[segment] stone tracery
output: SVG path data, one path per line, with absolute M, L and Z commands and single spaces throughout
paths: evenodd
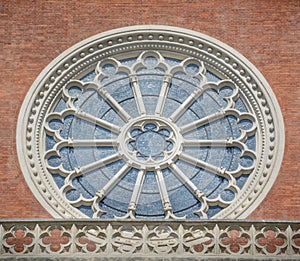
M 160 218 L 183 217 L 194 218 L 193 213 L 201 217 L 232 218 L 247 216 L 262 199 L 259 195 L 269 189 L 276 176 L 282 157 L 283 140 L 282 121 L 280 110 L 268 85 L 260 74 L 247 60 L 224 44 L 203 35 L 191 31 L 151 26 L 144 29 L 140 27 L 99 35 L 66 52 L 64 58 L 56 59 L 34 84 L 21 111 L 18 129 L 18 148 L 21 165 L 27 181 L 36 195 L 54 216 L 65 217 L 104 217 L 115 204 L 112 199 L 120 200 L 114 188 L 123 189 L 127 204 L 119 204 L 119 210 L 107 217 L 151 217 L 146 210 L 150 203 L 147 195 L 156 186 L 153 196 L 157 202 L 154 216 Z M 145 121 L 150 124 L 164 123 L 164 129 L 175 135 L 161 154 L 149 153 L 138 147 L 145 158 L 133 156 L 138 150 L 136 144 L 130 150 L 129 142 L 137 142 L 125 136 L 149 115 L 156 120 Z M 99 182 L 98 187 L 89 186 L 96 183 L 92 174 L 96 172 L 106 179 Z M 183 201 L 191 204 L 180 207 L 176 200 L 180 195 L 186 195 Z M 153 155 L 160 168 L 155 168 L 153 163 L 144 163 Z M 132 189 L 136 184 L 143 185 L 142 191 Z M 97 105 L 87 109 L 89 101 Z M 179 187 L 187 189 L 185 193 L 179 190 L 173 194 Z M 139 201 L 146 203 L 141 209 Z M 90 155 L 87 148 L 94 148 Z M 109 171 L 108 165 L 114 165 Z M 86 176 L 88 181 L 83 185 Z M 23 123 L 24 118 L 29 120 Z
M 207 211 L 213 206 L 227 207 L 240 191 L 235 178 L 250 174 L 254 167 L 256 156 L 255 151 L 249 149 L 245 142 L 256 133 L 256 122 L 253 114 L 236 109 L 235 104 L 239 97 L 237 86 L 231 80 L 220 80 L 216 82 L 208 82 L 205 74 L 206 70 L 204 64 L 195 59 L 188 58 L 171 66 L 159 52 L 147 51 L 141 53 L 130 67 L 113 58 L 107 59 L 98 63 L 93 81 L 72 80 L 63 89 L 63 100 L 67 107 L 60 112 L 54 111 L 48 114 L 45 127 L 46 132 L 56 143 L 45 155 L 48 170 L 53 174 L 58 174 L 64 178 L 64 184 L 60 190 L 68 202 L 74 207 L 91 206 L 93 213 L 92 217 L 99 217 L 107 213 L 100 206 L 103 200 L 133 168 L 139 170 L 133 189 L 127 212 L 123 217 L 134 218 L 145 181 L 146 172 L 154 172 L 155 177 L 164 211 L 165 218 L 185 218 L 175 215 L 169 195 L 172 191 L 166 185 L 164 173 L 168 170 L 178 179 L 199 202 L 200 208 L 193 212 L 203 218 L 208 218 Z M 68 199 L 68 193 L 77 188 L 73 183 L 76 179 L 81 178 L 98 169 L 112 164 L 122 160 L 123 167 L 99 190 L 89 198 L 80 193 L 75 200 Z M 239 159 L 247 158 L 249 163 L 244 166 L 239 162 L 229 170 L 224 167 L 209 163 L 186 152 L 186 148 L 222 148 L 224 155 L 229 147 L 240 151 Z M 196 185 L 184 172 L 178 165 L 180 161 L 207 171 L 212 174 L 226 180 L 227 186 L 211 198 Z M 87 148 L 111 149 L 111 153 L 102 158 L 81 166 L 64 166 L 62 151 L 71 148 L 75 150 L 82 147 Z M 210 139 L 188 138 L 187 134 L 221 120 L 227 119 L 227 117 L 236 118 L 235 127 L 231 123 L 229 128 L 235 128 L 238 134 L 233 134 L 225 139 L 219 136 Z M 176 78 L 193 87 L 189 96 L 176 106 L 172 106 L 173 112 L 167 117 L 164 108 L 171 100 L 168 95 L 170 87 Z M 203 117 L 192 110 L 196 116 L 196 120 L 181 125 L 179 121 L 187 112 L 194 103 L 200 103 L 205 95 L 215 96 L 216 106 Z M 138 114 L 135 117 L 122 106 L 123 101 L 118 101 L 113 97 L 118 90 L 118 85 L 122 86 L 128 77 L 133 95 L 130 99 L 136 104 Z M 149 96 L 141 94 L 152 82 L 153 68 L 163 69 L 161 74 L 164 78 L 159 92 L 156 96 L 156 104 L 147 105 Z M 97 94 L 98 99 L 108 104 L 121 120 L 115 124 L 113 118 L 105 119 L 85 111 L 85 107 L 90 102 L 92 107 L 99 106 L 99 111 L 102 104 L 94 98 Z M 109 139 L 104 135 L 98 139 L 87 139 L 84 134 L 85 130 L 85 122 L 95 125 L 111 133 Z M 224 191 L 230 191 L 233 195 L 232 199 L 223 199 L 221 195 Z M 77 127 L 74 118 L 82 120 L 84 127 Z M 139 80 L 148 75 L 147 84 L 140 85 Z M 110 89 L 110 82 L 114 83 L 114 94 Z M 72 121 L 67 124 L 65 118 L 72 116 Z M 242 126 L 237 125 L 243 121 L 248 124 Z M 62 134 L 64 129 L 68 134 L 65 138 Z M 90 92 L 89 96 L 85 96 L 86 92 Z M 72 137 L 79 135 L 79 139 Z

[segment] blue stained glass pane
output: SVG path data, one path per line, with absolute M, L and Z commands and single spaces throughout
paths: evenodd
M 94 174 L 92 173 L 87 174 L 88 177 L 86 178 L 82 176 L 77 178 L 78 184 L 79 184 L 83 187 L 81 188 L 87 193 L 84 195 L 90 195 L 92 197 L 97 191 L 97 190 L 93 185 L 93 184 L 89 178 Z
M 190 63 L 192 64 L 188 64 L 186 67 L 186 70 L 185 70 L 188 75 L 193 76 L 194 76 L 198 73 L 199 73 L 200 68 L 199 67 L 198 65 L 194 64 Z
M 161 87 L 163 82 L 163 76 L 145 76 L 143 75 L 138 77 L 138 80 L 141 92 L 143 96 L 149 96 L 147 95 L 154 96 L 158 96 L 160 92 Z
M 101 210 L 106 211 L 106 213 L 102 215 L 101 214 L 101 219 L 112 219 L 116 217 L 114 216 L 121 217 L 123 216 L 127 213 L 123 211 L 118 210 L 120 209 L 113 208 L 108 206 L 102 202 L 100 202 L 99 205 Z
M 64 124 L 62 128 L 61 127 L 60 135 L 65 139 L 66 139 L 71 136 L 72 138 L 72 122 L 74 118 L 73 116 L 67 116 L 64 120 Z
M 245 105 L 243 101 L 241 99 L 237 99 L 235 102 L 235 108 L 241 112 L 246 112 L 249 110 L 247 110 Z
M 202 140 L 209 139 L 211 138 L 211 134 L 210 134 L 209 130 L 207 130 L 206 126 L 202 126 L 202 127 L 197 128 L 194 130 L 188 132 L 183 135 L 184 138 L 189 139 L 197 139 Z
M 66 170 L 72 171 L 71 170 L 76 166 L 72 166 L 71 162 L 70 161 L 70 149 L 65 147 L 60 150 L 61 159 L 63 168 Z
M 130 116 L 134 117 L 134 118 L 139 116 L 138 111 L 136 104 L 136 102 L 134 98 L 130 98 L 132 99 L 125 100 L 120 103 L 120 104 L 127 113 L 129 113 Z
M 61 98 L 56 106 L 54 111 L 56 112 L 60 112 L 66 109 L 66 102 L 62 99 Z
M 111 131 L 101 127 L 97 126 L 94 129 L 93 135 L 94 139 L 108 139 L 115 138 L 116 136 L 116 134 L 112 132 Z
M 215 199 L 219 197 L 218 196 L 222 194 L 227 186 L 228 186 L 228 181 L 226 179 L 222 178 L 219 180 L 221 181 L 218 186 L 213 190 L 215 191 L 213 191 L 207 195 L 207 198 L 211 199 Z
M 249 137 L 248 137 L 245 143 L 248 148 L 249 149 L 253 151 L 257 150 L 256 149 L 256 136 L 254 135 Z
M 133 168 L 122 178 L 122 179 L 119 184 L 119 186 L 124 188 L 125 189 L 130 190 L 132 191 L 137 178 L 138 170 Z
M 64 182 L 65 178 L 58 174 L 53 174 L 52 176 L 55 182 L 59 189 L 60 188 L 64 185 Z
M 46 142 L 45 140 L 46 145 L 46 149 L 47 151 L 53 148 L 53 147 L 56 143 L 53 137 L 52 137 L 48 135 L 46 135 Z
M 162 170 L 163 175 L 166 186 L 168 189 L 168 191 L 172 191 L 181 186 L 182 186 L 182 184 L 174 175 L 171 171 L 170 169 L 166 168 Z
M 91 171 L 87 173 L 83 176 L 78 179 L 78 181 L 85 190 L 91 195 L 95 195 L 96 192 L 101 190 L 109 180 L 109 178 L 104 175 L 103 174 L 98 168 L 97 170 Z
M 116 149 L 115 148 L 107 147 L 95 147 L 93 153 L 94 151 L 95 160 L 100 160 L 112 155 L 116 153 Z
M 208 83 L 209 82 L 218 82 L 222 79 L 218 77 L 215 75 L 215 74 L 210 71 L 207 70 L 206 75 Z
M 80 196 L 81 195 L 86 198 L 88 199 L 93 197 L 93 195 L 92 195 L 82 186 L 77 178 L 75 178 L 72 183 L 72 184 L 74 187 L 74 189 L 70 190 L 66 193 L 67 198 L 71 201 L 73 201 L 77 200 Z
M 86 82 L 92 82 L 94 80 L 95 76 L 96 75 L 94 71 L 93 71 L 89 73 L 85 75 L 85 76 L 80 79 L 81 81 Z
M 177 65 L 181 62 L 181 60 L 173 58 L 165 57 L 165 60 L 168 65 L 172 67 L 176 66 Z
M 175 163 L 177 167 L 183 171 L 184 169 L 185 176 L 186 176 L 190 179 L 192 179 L 197 173 L 198 175 L 199 169 L 197 167 L 191 164 L 185 162 L 181 160 L 177 160 L 179 161 L 175 161 L 177 162 Z
M 254 161 L 253 160 L 251 157 L 247 156 L 244 156 L 240 158 L 240 165 L 246 168 L 248 168 L 252 166 Z
M 152 115 L 156 114 L 155 113 L 155 111 L 157 103 L 158 97 L 156 96 L 143 96 L 143 100 L 146 110 L 147 114 Z
M 140 75 L 139 77 L 138 75 L 138 80 L 141 92 L 143 97 L 143 101 L 146 109 L 147 114 L 152 115 L 156 112 L 155 111 L 158 100 L 159 95 L 163 80 L 163 76 L 156 76 Z
M 122 64 L 123 65 L 130 67 L 131 66 L 135 63 L 137 59 L 135 57 L 133 58 L 129 58 L 121 60 L 120 61 Z
M 127 190 L 122 189 L 120 186 L 116 186 L 113 190 L 111 190 L 109 194 L 104 198 L 103 203 L 109 207 L 113 208 L 126 213 L 126 212 L 128 208 L 128 203 L 129 203 L 131 198 L 132 192 Z
M 83 206 L 79 206 L 78 209 L 82 212 L 89 217 L 93 217 L 93 213 L 94 213 L 91 207 L 90 206 L 86 206 L 82 205 Z
M 249 176 L 250 175 L 244 175 L 246 174 L 242 175 L 236 178 L 237 186 L 241 189 L 242 189 L 247 180 Z
M 158 62 L 158 59 L 157 58 L 152 56 L 147 56 L 149 57 L 146 57 L 144 61 L 144 66 L 145 64 L 147 68 L 149 68 L 153 69 L 157 66 Z
M 191 180 L 198 188 L 206 194 L 208 194 L 212 193 L 219 184 L 221 181 L 221 179 L 216 175 L 208 171 L 201 169 Z
M 141 193 L 143 194 L 140 195 L 139 203 L 137 207 L 136 213 L 137 217 L 145 218 L 149 217 L 150 218 L 163 218 L 164 214 L 164 212 L 160 196 L 159 194 L 151 194 L 153 195 Z
M 57 156 L 51 156 L 48 160 L 48 162 L 49 166 L 54 167 L 58 167 L 61 163 L 61 158 Z
M 147 171 L 145 177 L 145 179 L 142 192 L 145 193 L 159 193 L 156 181 L 155 173 L 151 171 Z
M 186 100 L 189 95 L 195 90 L 195 85 L 177 78 L 173 78 L 171 83 L 167 97 L 168 99 L 172 99 L 180 102 L 181 103 L 185 100 Z M 175 108 L 177 107 L 172 107 Z
M 231 131 L 231 133 L 230 137 L 232 137 L 234 139 L 238 139 L 240 137 L 241 133 L 238 126 L 237 119 L 235 116 L 229 115 L 230 116 L 226 116 L 225 118 L 229 123 Z
M 169 195 L 172 206 L 174 213 L 181 213 L 181 215 L 184 215 L 184 210 L 191 208 L 194 205 L 198 203 L 197 199 L 194 196 L 186 187 L 182 185 L 182 186 L 177 189 L 173 191 L 170 191 Z
M 68 91 L 69 95 L 73 98 L 80 98 L 80 97 L 82 94 L 82 89 L 77 86 L 73 86 L 69 88 Z
M 208 219 L 209 218 L 210 218 L 214 216 L 220 212 L 222 209 L 223 211 L 223 208 L 219 206 L 211 206 L 207 212 Z
M 172 114 L 174 112 L 175 108 L 178 108 L 179 107 L 181 103 L 178 101 L 171 99 L 166 99 L 166 100 L 163 112 L 163 116 L 167 118 L 169 118 Z
M 239 128 L 241 129 L 239 130 L 250 130 L 253 126 L 253 125 L 252 121 L 251 121 L 247 119 L 242 119 L 244 120 L 240 120 L 238 124 Z
M 225 190 L 221 193 L 221 197 L 223 200 L 228 202 L 233 200 L 235 196 L 235 193 L 229 190 Z
M 116 101 L 120 102 L 124 100 L 129 99 L 133 97 L 133 93 L 131 85 L 128 78 L 124 78 L 126 79 L 121 79 L 115 82 L 110 83 L 105 86 L 105 88 Z
M 172 82 L 176 85 L 181 86 L 181 88 L 190 90 L 189 89 L 198 87 L 200 84 L 201 83 L 199 79 L 194 77 L 194 75 L 187 74 L 186 72 L 176 72 L 173 77 Z M 191 87 L 192 86 L 194 87 Z
M 59 130 L 63 127 L 63 123 L 59 120 L 56 119 L 49 121 L 49 123 L 48 123 L 50 128 L 53 130 Z
M 75 147 L 74 149 L 74 153 L 73 157 L 77 160 L 76 161 L 78 167 L 82 167 L 87 165 L 90 164 L 95 161 L 94 150 L 89 147 Z
M 204 147 L 185 147 L 183 150 L 184 153 L 193 157 L 200 160 L 206 161 L 208 155 L 209 149 L 208 149 Z
M 110 179 L 120 171 L 120 170 L 124 165 L 124 161 L 120 160 L 119 160 L 112 163 L 106 165 L 101 168 L 101 175 L 104 175 L 108 180 Z M 123 179 L 128 177 L 128 173 L 124 178 Z M 119 181 L 122 182 L 122 180 Z
M 231 154 L 231 157 L 230 164 L 227 169 L 230 171 L 233 171 L 237 169 L 240 163 L 240 160 L 241 150 L 235 147 L 231 148 L 228 148 L 228 150 Z

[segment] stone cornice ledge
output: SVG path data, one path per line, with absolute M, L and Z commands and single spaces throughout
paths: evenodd
M 151 221 L 135 220 L 127 220 L 55 219 L 1 219 L 0 224 L 0 259 L 24 258 L 32 260 L 58 258 L 62 260 L 70 258 L 80 260 L 88 258 L 108 258 L 112 260 L 135 258 L 135 260 L 155 260 L 176 258 L 180 259 L 197 260 L 201 258 L 217 260 L 226 259 L 273 259 L 281 259 L 296 260 L 300 258 L 300 221 L 264 220 L 257 221 L 253 220 L 227 220 L 175 221 L 155 220 Z

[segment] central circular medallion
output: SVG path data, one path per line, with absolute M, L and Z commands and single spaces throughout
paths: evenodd
M 180 150 L 180 136 L 179 131 L 174 124 L 165 118 L 152 116 L 150 120 L 149 117 L 141 117 L 129 122 L 122 130 L 120 136 L 120 144 L 119 149 L 125 160 L 135 167 L 142 168 L 148 170 L 152 170 L 156 168 L 164 169 L 168 164 L 168 160 L 170 162 L 176 160 L 176 156 Z
M 154 158 L 162 154 L 165 148 L 165 141 L 164 137 L 160 134 L 152 130 L 148 130 L 145 132 L 140 134 L 136 139 L 136 146 L 138 153 L 146 158 L 150 158 L 148 157 Z

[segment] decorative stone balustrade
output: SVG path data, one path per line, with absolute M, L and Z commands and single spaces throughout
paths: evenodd
M 68 258 L 105 257 L 114 259 L 125 258 L 149 258 L 150 260 L 158 258 L 186 258 L 193 260 L 200 257 L 221 259 L 226 258 L 237 258 L 258 259 L 263 258 L 274 259 L 300 259 L 300 222 L 294 221 L 233 221 L 216 220 L 194 221 L 147 221 L 139 220 L 131 221 L 78 219 L 68 220 L 62 220 L 58 219 L 48 220 L 34 219 L 36 220 L 0 220 L 0 259 L 21 257 L 26 258 Z

